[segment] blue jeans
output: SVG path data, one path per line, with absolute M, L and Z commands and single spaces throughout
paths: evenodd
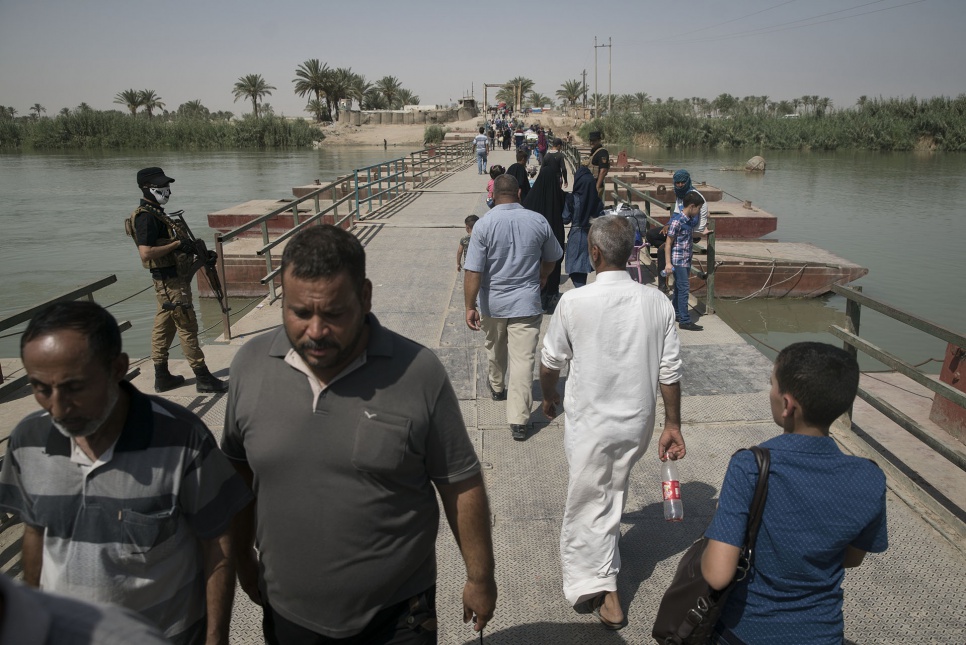
M 478 174 L 482 174 L 486 172 L 487 156 L 485 152 L 477 152 L 476 155 L 478 167 Z
M 690 323 L 691 321 L 688 310 L 689 282 L 690 267 L 680 267 L 674 266 L 673 271 L 675 282 L 672 302 L 679 322 L 683 324 Z

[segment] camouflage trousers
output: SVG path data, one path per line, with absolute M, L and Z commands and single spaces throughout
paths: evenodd
M 167 363 L 170 349 L 176 330 L 180 338 L 182 351 L 192 369 L 202 368 L 205 364 L 204 356 L 198 342 L 198 326 L 197 317 L 192 303 L 191 284 L 190 279 L 175 277 L 162 280 L 153 280 L 158 304 L 152 335 L 152 359 L 155 364 Z

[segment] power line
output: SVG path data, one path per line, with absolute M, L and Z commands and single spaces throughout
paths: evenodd
M 836 22 L 922 3 L 928 0 L 915 0 L 901 4 L 883 8 L 815 22 L 807 22 L 819 18 L 849 11 L 879 3 L 886 0 L 876 0 L 847 9 L 817 15 L 811 17 L 747 31 L 706 38 L 702 42 L 714 42 L 733 38 L 760 35 Z M 796 24 L 806 22 L 808 24 Z
M 915 0 L 901 4 L 826 20 L 815 22 L 809 22 L 822 18 L 856 10 L 869 6 L 882 3 L 887 0 L 874 0 L 848 8 L 824 13 L 808 17 L 738 32 L 707 37 L 700 40 L 704 43 L 720 41 L 738 37 L 758 35 L 839 21 L 908 6 L 924 2 L 927 0 Z M 662 40 L 654 41 L 654 44 L 677 41 L 680 37 L 675 37 Z M 769 8 L 775 8 L 782 5 L 777 5 Z M 727 22 L 733 22 L 739 18 Z M 767 11 L 767 9 L 758 12 Z
M 788 0 L 786 1 L 770 7 L 741 16 L 719 23 L 693 30 L 688 31 L 689 35 L 710 29 L 716 28 L 728 24 L 756 15 L 763 13 L 782 6 L 798 1 L 796 0 Z

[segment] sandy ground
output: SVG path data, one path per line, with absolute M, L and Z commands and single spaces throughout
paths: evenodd
M 326 138 L 321 145 L 361 145 L 382 146 L 384 138 L 388 145 L 422 145 L 426 124 L 400 125 L 367 125 L 357 126 L 337 124 L 322 127 Z M 579 125 L 575 126 L 575 118 L 558 115 L 552 116 L 542 115 L 531 115 L 528 123 L 539 123 L 554 130 L 555 134 L 563 135 L 567 131 L 571 131 L 575 136 Z M 483 120 L 481 116 L 473 119 L 443 124 L 450 132 L 475 132 Z

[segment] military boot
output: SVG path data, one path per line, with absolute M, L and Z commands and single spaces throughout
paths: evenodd
M 201 367 L 193 370 L 196 376 L 196 388 L 198 393 L 221 393 L 228 391 L 228 383 L 217 378 L 212 374 L 206 366 Z
M 185 377 L 178 375 L 174 375 L 170 373 L 166 361 L 165 363 L 154 363 L 155 371 L 155 383 L 154 388 L 157 393 L 164 392 L 179 387 L 185 382 Z

